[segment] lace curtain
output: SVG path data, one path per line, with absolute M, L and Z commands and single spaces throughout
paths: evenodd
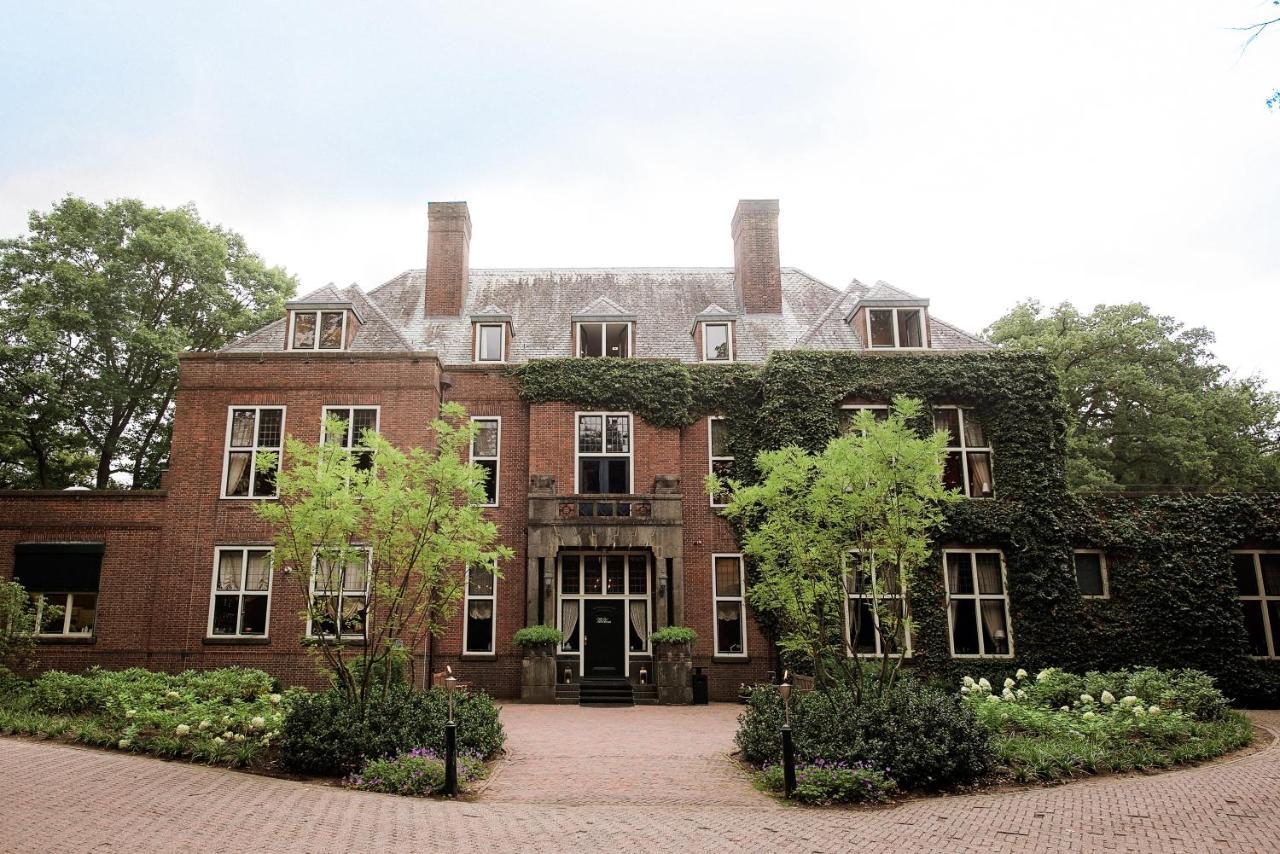
M 572 638 L 577 627 L 579 612 L 579 601 L 566 599 L 562 603 L 562 610 L 561 629 L 564 640 L 561 647 L 567 650 L 576 648 L 572 643 Z
M 642 600 L 635 600 L 630 603 L 630 617 L 632 628 L 635 633 L 639 637 L 642 647 L 647 644 L 647 603 Z

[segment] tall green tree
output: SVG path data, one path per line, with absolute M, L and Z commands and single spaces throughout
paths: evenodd
M 743 551 L 754 563 L 755 575 L 748 595 L 756 613 L 770 613 L 777 621 L 779 647 L 788 655 L 807 660 L 819 689 L 845 684 L 859 697 L 864 685 L 851 643 L 866 627 L 879 636 L 878 687 L 890 687 L 907 648 L 905 639 L 911 630 L 908 602 L 915 574 L 930 559 L 932 533 L 942 521 L 944 505 L 960 498 L 943 487 L 943 463 L 948 434 L 940 430 L 922 438 L 913 426 L 923 418 L 924 406 L 918 399 L 897 398 L 887 420 L 877 421 L 869 411 L 859 412 L 847 434 L 831 440 L 823 452 L 812 455 L 795 446 L 760 453 L 756 459 L 760 480 L 750 485 L 708 476 L 707 491 L 730 496 L 724 514 L 742 530 Z M 868 609 L 847 606 L 849 593 L 856 593 Z
M 56 488 L 71 484 L 155 486 L 168 453 L 171 412 L 177 381 L 177 355 L 184 350 L 213 350 L 279 314 L 296 287 L 296 280 L 279 267 L 268 267 L 235 232 L 202 221 L 193 205 L 164 210 L 129 198 L 98 205 L 70 195 L 46 212 L 31 212 L 27 235 L 0 242 L 0 453 L 0 482 L 7 486 Z
M 1020 304 L 985 330 L 991 341 L 1004 348 L 1045 353 L 1055 364 L 1071 416 L 1068 435 L 1068 480 L 1073 489 L 1170 489 L 1240 491 L 1280 489 L 1280 399 L 1257 377 L 1235 378 L 1211 354 L 1212 333 L 1203 328 L 1189 328 L 1140 304 L 1100 305 L 1086 315 L 1068 302 L 1047 310 L 1034 300 Z
M 513 551 L 497 542 L 497 525 L 484 516 L 486 470 L 463 459 L 477 429 L 458 403 L 445 403 L 433 424 L 434 448 L 400 450 L 374 430 L 365 430 L 357 445 L 371 452 L 372 466 L 360 465 L 365 457 L 334 442 L 312 444 L 289 437 L 277 479 L 279 500 L 261 504 L 256 512 L 274 526 L 274 566 L 293 579 L 307 605 L 300 617 L 309 630 L 308 647 L 332 676 L 335 686 L 363 709 L 374 692 L 382 689 L 429 637 L 442 635 L 462 598 L 466 567 L 497 574 L 498 561 L 511 558 Z M 346 426 L 340 419 L 328 419 L 324 434 L 346 436 Z M 259 465 L 264 473 L 276 472 L 275 455 L 261 455 Z

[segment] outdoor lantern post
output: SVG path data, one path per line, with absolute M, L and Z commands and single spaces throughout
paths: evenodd
M 456 743 L 457 725 L 454 716 L 454 692 L 456 688 L 457 679 L 453 674 L 450 666 L 446 666 L 447 676 L 445 680 L 448 705 L 448 717 L 445 728 L 445 778 L 444 793 L 448 796 L 456 796 L 458 792 Z
M 784 672 L 783 681 L 779 688 L 779 692 L 782 698 L 784 709 L 784 722 L 781 730 L 784 783 L 784 796 L 790 800 L 794 791 L 796 782 L 794 748 L 790 720 L 789 701 L 792 690 L 788 672 Z

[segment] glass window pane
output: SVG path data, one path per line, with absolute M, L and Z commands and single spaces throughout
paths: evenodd
M 948 447 L 960 447 L 959 411 L 953 408 L 939 408 L 934 410 L 934 420 L 935 430 L 945 431 L 948 435 L 947 443 Z
M 580 604 L 578 600 L 562 600 L 560 627 L 563 637 L 561 649 L 565 651 L 575 652 L 579 651 L 579 622 Z
M 1241 605 L 1251 654 L 1257 656 L 1265 656 L 1269 654 L 1263 617 L 1263 603 L 1259 601 L 1241 601 Z
M 484 470 L 485 474 L 484 493 L 485 491 L 485 503 L 491 505 L 497 504 L 497 492 L 498 464 L 496 460 L 480 460 L 476 464 Z
M 466 652 L 492 652 L 493 618 L 493 602 L 489 600 L 478 600 L 469 602 L 467 609 L 467 637 Z
M 872 347 L 894 347 L 894 328 L 893 313 L 891 309 L 868 309 L 869 313 Z
M 579 417 L 578 434 L 578 447 L 579 453 L 603 453 L 603 420 L 601 416 L 595 415 L 585 415 Z
M 730 356 L 729 341 L 729 326 L 725 324 L 704 324 L 704 354 L 706 359 L 713 361 L 728 360 Z
M 344 635 L 364 635 L 364 623 L 366 604 L 364 597 L 345 595 L 342 599 L 342 631 Z
M 315 345 L 316 319 L 315 313 L 309 312 L 296 312 L 294 316 L 294 330 L 293 347 L 299 349 L 313 349 Z
M 248 452 L 234 452 L 229 455 L 227 477 L 226 494 L 230 496 L 248 496 L 251 473 L 250 470 L 252 458 L 252 454 Z
M 634 652 L 643 652 L 647 646 L 648 628 L 647 600 L 632 600 L 628 604 L 629 651 Z
M 244 635 L 264 635 L 266 631 L 266 623 L 268 608 L 268 597 L 264 595 L 245 595 L 243 599 L 243 612 L 242 612 L 240 633 Z
M 1267 612 L 1270 620 L 1270 628 L 1273 645 L 1273 655 L 1280 655 L 1280 601 L 1274 600 L 1268 600 L 1266 603 Z
M 579 557 L 575 555 L 567 555 L 561 558 L 561 593 L 566 594 L 577 594 L 580 588 L 579 567 Z
M 898 309 L 897 313 L 898 329 L 898 343 L 900 347 L 922 347 L 921 320 L 921 312 L 917 309 Z
M 629 323 L 610 323 L 605 325 L 605 355 L 612 357 L 619 357 L 626 358 L 629 354 Z
M 876 650 L 876 631 L 871 603 L 868 599 L 856 599 L 851 602 L 850 617 L 852 621 L 850 627 L 850 640 L 855 652 L 861 654 L 874 654 Z
M 601 594 L 603 589 L 602 570 L 602 561 L 599 555 L 588 555 L 583 558 L 584 582 L 585 594 Z
M 716 595 L 726 597 L 730 596 L 735 597 L 742 595 L 740 571 L 741 566 L 739 557 L 716 557 L 714 570 Z
M 993 482 L 991 468 L 991 454 L 987 452 L 969 452 L 968 457 L 969 487 L 969 497 L 988 498 L 993 496 Z
M 629 463 L 627 459 L 615 459 L 607 459 L 607 492 L 613 494 L 626 494 L 630 492 Z
M 722 653 L 741 653 L 743 649 L 743 631 L 742 606 L 740 602 L 721 601 L 716 603 L 716 624 L 718 651 Z
M 606 452 L 612 454 L 625 454 L 630 452 L 630 416 L 608 416 L 607 420 L 606 443 Z
M 613 594 L 620 594 L 625 593 L 624 579 L 625 565 L 624 555 L 608 555 L 606 559 L 606 593 Z
M 973 556 L 976 562 L 979 594 L 995 595 L 1003 593 L 1003 583 L 1002 578 L 1000 556 L 994 553 L 978 553 Z
M 713 460 L 710 467 L 712 472 L 722 480 L 728 480 L 735 477 L 735 462 L 732 458 L 727 460 Z M 725 504 L 728 498 L 727 491 L 720 491 L 711 496 L 713 504 Z
M 947 573 L 947 592 L 953 595 L 972 595 L 974 591 L 970 554 L 961 552 L 946 553 Z
M 339 606 L 337 597 L 319 597 L 313 602 L 312 625 L 312 635 L 331 635 L 336 634 L 336 627 L 335 616 L 338 612 Z
M 239 595 L 216 595 L 214 599 L 213 618 L 213 626 L 212 631 L 214 635 L 236 635 L 239 603 Z
M 253 474 L 254 481 L 253 492 L 253 496 L 273 496 L 275 493 L 275 469 L 278 464 L 278 458 L 273 466 L 264 470 L 255 470 Z
M 367 589 L 367 563 L 365 557 L 356 557 L 348 561 L 343 574 L 343 591 L 362 592 Z
M 243 448 L 252 447 L 255 433 L 255 410 L 234 410 L 232 416 L 232 423 L 230 445 L 234 448 Z
M 579 327 L 579 355 L 583 357 L 600 357 L 604 355 L 603 331 L 602 324 L 596 323 L 581 323 Z
M 729 433 L 727 423 L 724 419 L 716 418 L 710 420 L 710 441 L 711 445 L 710 456 L 715 457 L 728 457 L 732 456 L 729 450 L 728 443 Z
M 1077 552 L 1074 557 L 1076 574 L 1081 594 L 1085 596 L 1102 596 L 1104 592 L 1101 555 L 1097 553 L 1083 552 Z
M 978 638 L 978 626 L 976 616 L 976 603 L 971 600 L 953 600 L 950 605 L 952 625 L 952 637 L 954 654 L 961 655 L 975 655 L 979 653 Z
M 469 596 L 492 596 L 494 591 L 494 577 L 490 568 L 475 566 L 468 571 L 468 587 L 467 592 Z
M 218 570 L 216 585 L 216 589 L 220 591 L 238 591 L 241 585 L 242 577 L 242 553 L 237 550 L 225 550 L 219 553 Z
M 963 491 L 965 486 L 961 456 L 961 452 L 949 452 L 944 459 L 943 484 L 946 489 Z
M 1007 617 L 1003 600 L 985 600 L 980 602 L 984 648 L 985 655 L 1004 655 L 1009 653 L 1009 642 L 1007 622 Z
M 497 420 L 489 419 L 482 420 L 476 419 L 477 432 L 473 438 L 472 457 L 497 457 L 499 452 L 499 429 Z
M 1255 556 L 1251 554 L 1232 554 L 1232 562 L 1239 594 L 1246 596 L 1254 596 L 1259 595 L 1257 571 L 1255 565 Z
M 632 594 L 645 594 L 647 590 L 648 563 L 646 555 L 641 554 L 633 554 L 628 556 L 628 592 Z
M 376 429 L 377 423 L 377 409 L 371 408 L 358 408 L 353 411 L 353 428 L 352 435 L 354 444 L 362 444 L 361 440 L 365 430 Z
M 965 445 L 972 448 L 987 448 L 987 441 L 981 420 L 972 409 L 965 409 L 963 413 Z
M 245 589 L 253 591 L 268 591 L 270 584 L 271 562 L 271 552 L 264 550 L 250 550 L 248 554 Z
M 92 634 L 96 613 L 96 603 L 97 595 L 90 593 L 75 593 L 70 596 L 70 604 L 66 615 L 67 621 L 67 632 L 71 634 Z
M 1261 566 L 1262 581 L 1265 594 L 1269 596 L 1275 596 L 1280 595 L 1280 554 L 1260 554 L 1259 558 Z
M 343 325 L 343 312 L 322 312 L 321 318 L 320 349 L 341 349 L 343 345 L 342 337 Z
M 503 337 L 503 327 L 499 325 L 481 325 L 479 329 L 480 361 L 501 361 L 502 357 Z
M 603 460 L 596 458 L 588 458 L 580 460 L 579 492 L 586 494 L 598 494 L 602 492 L 602 478 Z
M 258 412 L 258 432 L 257 443 L 259 447 L 268 448 L 279 448 L 282 443 L 282 427 L 283 409 L 263 409 Z
M 350 440 L 351 432 L 349 420 L 350 410 L 346 408 L 327 408 L 324 413 L 324 424 L 322 430 L 322 444 L 337 444 L 343 447 L 350 447 Z M 328 427 L 328 421 L 341 421 L 341 425 L 331 432 Z

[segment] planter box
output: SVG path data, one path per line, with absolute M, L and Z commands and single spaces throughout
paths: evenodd
M 689 644 L 655 644 L 654 681 L 657 687 L 658 703 L 665 705 L 684 705 L 691 704 L 693 700 L 691 672 L 692 668 L 691 648 Z
M 526 648 L 522 662 L 521 677 L 521 701 L 528 703 L 555 703 L 556 668 L 555 647 L 552 643 L 539 646 Z

